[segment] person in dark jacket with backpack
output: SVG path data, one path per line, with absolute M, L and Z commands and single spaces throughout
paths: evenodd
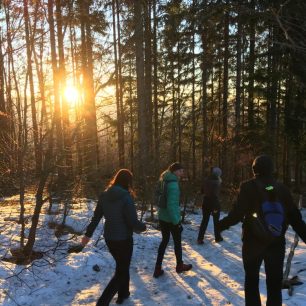
M 153 276 L 157 278 L 163 274 L 162 263 L 167 246 L 170 238 L 170 234 L 172 235 L 174 243 L 174 248 L 176 259 L 176 272 L 179 273 L 190 270 L 193 266 L 190 264 L 184 264 L 182 258 L 181 234 L 183 229 L 181 224 L 180 201 L 180 195 L 179 180 L 184 174 L 184 170 L 180 163 L 176 162 L 167 167 L 169 168 L 161 174 L 160 179 L 166 182 L 165 186 L 167 186 L 166 195 L 166 207 L 159 207 L 158 212 L 159 223 L 162 235 L 162 240 L 159 247 L 155 268 Z
M 198 235 L 197 244 L 203 244 L 204 237 L 209 221 L 211 215 L 213 216 L 214 228 L 215 241 L 218 242 L 224 241 L 219 231 L 217 226 L 219 221 L 220 213 L 220 201 L 219 199 L 221 183 L 221 178 L 222 172 L 220 168 L 216 167 L 211 167 L 211 173 L 209 177 L 205 179 L 201 190 L 203 195 L 204 195 L 202 205 L 202 213 L 203 215 Z
M 290 192 L 286 186 L 276 181 L 273 177 L 273 163 L 270 157 L 266 155 L 261 155 L 256 157 L 252 165 L 254 176 L 255 177 L 241 184 L 237 200 L 229 214 L 219 222 L 219 230 L 222 231 L 242 221 L 242 227 L 243 231 L 242 236 L 242 256 L 245 273 L 245 306 L 257 306 L 261 305 L 259 286 L 259 277 L 260 267 L 263 261 L 265 265 L 267 292 L 267 306 L 282 306 L 282 295 L 281 291 L 282 287 L 283 268 L 285 253 L 285 232 L 290 224 L 293 229 L 301 238 L 306 244 L 306 225 L 302 218 L 301 213 L 295 205 Z M 258 230 L 263 228 L 263 232 Z
M 133 249 L 133 232 L 139 233 L 146 230 L 146 225 L 138 220 L 135 206 L 132 197 L 132 182 L 133 174 L 127 169 L 121 169 L 116 173 L 114 177 L 110 182 L 105 192 L 100 195 L 95 211 L 90 223 L 87 228 L 86 232 L 82 239 L 82 245 L 85 246 L 89 241 L 102 217 L 104 216 L 105 220 L 104 231 L 104 235 L 105 241 L 111 254 L 115 260 L 116 264 L 115 274 L 106 287 L 103 292 L 97 303 L 98 306 L 108 305 L 116 293 L 118 293 L 117 304 L 122 304 L 125 299 L 129 297 L 130 293 L 129 288 L 129 280 L 130 282 L 129 270 Z

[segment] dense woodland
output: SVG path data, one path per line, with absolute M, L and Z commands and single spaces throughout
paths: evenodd
M 306 175 L 306 2 L 302 0 L 136 0 L 1 0 L 0 5 L 0 196 L 15 193 L 20 194 L 20 222 L 23 226 L 24 194 L 32 188 L 36 194 L 35 212 L 26 249 L 31 250 L 41 207 L 48 199 L 51 206 L 53 195 L 70 196 L 81 190 L 99 190 L 115 170 L 123 167 L 131 169 L 135 175 L 135 185 L 139 197 L 146 205 L 159 173 L 174 161 L 179 161 L 186 167 L 188 190 L 194 191 L 213 164 L 222 167 L 224 186 L 236 189 L 240 181 L 250 176 L 250 163 L 257 154 L 265 152 L 272 155 L 276 164 L 277 176 L 300 192 Z

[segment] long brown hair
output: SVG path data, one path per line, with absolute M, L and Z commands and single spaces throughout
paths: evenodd
M 117 172 L 114 176 L 110 181 L 107 188 L 108 189 L 115 185 L 118 185 L 123 188 L 127 190 L 134 196 L 135 194 L 134 192 L 132 182 L 133 184 L 133 176 L 132 172 L 128 169 L 121 169 L 117 171 Z

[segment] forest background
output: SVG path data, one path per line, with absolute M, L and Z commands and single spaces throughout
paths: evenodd
M 186 177 L 183 183 L 183 203 L 194 202 L 202 180 L 209 172 L 211 166 L 218 165 L 223 170 L 224 198 L 229 204 L 235 195 L 240 182 L 251 175 L 251 162 L 256 155 L 264 152 L 270 154 L 275 162 L 277 176 L 299 194 L 304 192 L 306 151 L 306 2 L 302 0 L 171 0 L 167 1 L 157 0 L 1 0 L 0 5 L 0 196 L 19 193 L 19 222 L 21 226 L 20 244 L 25 255 L 32 253 L 39 217 L 43 204 L 49 202 L 49 212 L 55 198 L 63 204 L 63 226 L 73 197 L 98 194 L 117 169 L 124 167 L 133 170 L 138 202 L 143 211 L 150 208 L 153 216 L 152 194 L 159 175 L 172 161 L 180 161 L 186 169 Z M 26 240 L 24 235 L 26 227 L 24 197 L 29 191 L 36 194 L 32 222 Z

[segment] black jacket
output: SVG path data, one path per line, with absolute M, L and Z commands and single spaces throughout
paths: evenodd
M 135 205 L 129 192 L 119 186 L 114 185 L 100 195 L 97 205 L 90 223 L 87 228 L 85 235 L 90 238 L 92 235 L 103 215 L 105 219 L 104 232 L 104 236 L 106 240 L 125 240 L 131 238 L 133 234 L 133 231 L 138 232 L 146 230 L 146 225 L 138 220 Z
M 243 222 L 242 229 L 243 227 L 243 240 L 246 241 L 254 238 L 246 225 L 249 217 L 255 212 L 259 202 L 260 202 L 260 193 L 258 190 L 258 186 L 254 178 L 241 184 L 237 200 L 228 215 L 219 222 L 219 229 L 222 231 L 239 222 Z M 284 185 L 278 182 L 277 184 L 278 199 L 284 204 L 286 221 L 287 221 L 287 225 L 291 225 L 294 231 L 299 235 L 302 240 L 306 243 L 306 225 L 302 218 L 302 215 L 294 203 L 289 189 Z M 275 184 L 275 181 L 271 178 L 256 178 L 265 184 Z M 284 229 L 284 235 L 287 228 Z
M 220 204 L 219 197 L 220 193 L 221 183 L 218 177 L 212 176 L 209 177 L 205 179 L 201 190 L 204 195 L 203 200 L 202 208 L 205 210 L 211 211 L 216 210 L 220 210 Z

